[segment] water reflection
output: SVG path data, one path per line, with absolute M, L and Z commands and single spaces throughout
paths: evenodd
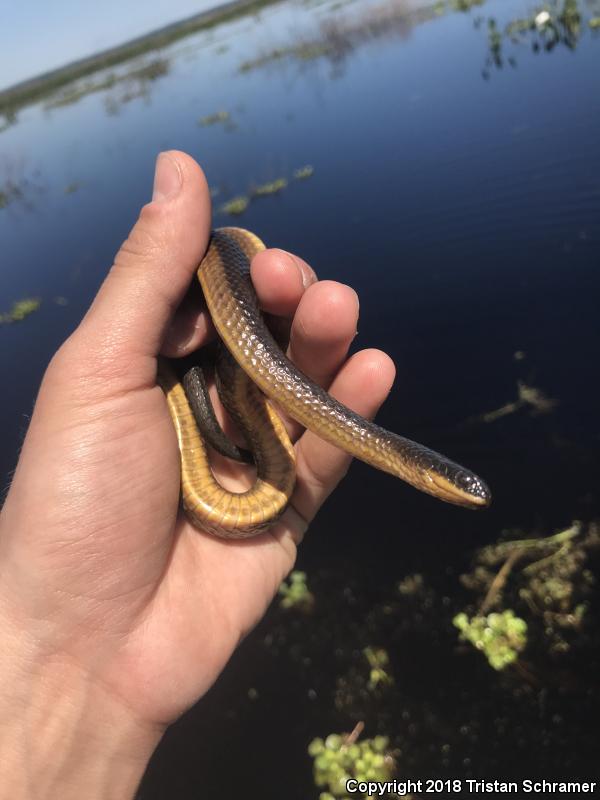
M 70 84 L 52 96 L 44 102 L 43 108 L 47 110 L 74 104 L 93 93 L 106 92 L 104 102 L 107 113 L 112 114 L 118 113 L 119 107 L 138 98 L 149 98 L 152 84 L 169 73 L 171 63 L 165 58 L 158 58 L 142 64 L 136 63 L 123 72 L 111 72 L 99 78 L 87 79 Z
M 5 156 L 0 159 L 0 211 L 17 206 L 29 211 L 33 210 L 35 206 L 35 201 L 44 191 L 44 185 L 42 181 L 40 168 L 29 167 L 26 158 L 15 156 L 11 157 Z
M 209 10 L 164 27 L 108 50 L 90 56 L 29 80 L 0 92 L 0 118 L 5 118 L 0 124 L 0 133 L 17 122 L 17 111 L 61 91 L 68 104 L 91 92 L 109 88 L 113 85 L 110 76 L 105 79 L 109 85 L 103 86 L 92 82 L 80 84 L 79 90 L 73 86 L 87 77 L 142 57 L 149 53 L 160 53 L 175 42 L 202 31 L 214 28 L 225 22 L 254 13 L 278 0 L 238 0 Z M 147 74 L 144 80 L 154 80 L 165 72 L 153 76 Z M 140 67 L 142 72 L 153 67 Z M 129 77 L 135 79 L 135 75 L 130 72 Z M 163 60 L 159 58 L 155 64 Z
M 373 5 L 357 14 L 335 14 L 323 20 L 318 27 L 316 34 L 296 34 L 293 42 L 275 47 L 241 63 L 238 72 L 245 73 L 268 66 L 283 66 L 290 63 L 303 64 L 325 57 L 334 65 L 334 75 L 339 75 L 348 56 L 360 46 L 375 39 L 394 38 L 405 40 L 409 38 L 414 27 L 420 23 L 436 18 L 439 14 L 439 4 L 416 8 L 407 0 L 390 0 L 386 2 Z
M 217 10 L 198 17 L 193 24 L 188 19 L 106 53 L 102 53 L 0 93 L 0 134 L 18 123 L 18 110 L 41 100 L 45 110 L 53 110 L 72 105 L 93 94 L 104 93 L 103 102 L 106 113 L 115 116 L 125 104 L 137 99 L 149 99 L 155 85 L 171 71 L 171 60 L 182 58 L 182 52 L 164 55 L 166 46 L 238 18 L 252 19 L 256 12 L 273 4 L 273 0 L 239 3 L 222 11 Z M 323 5 L 319 22 L 302 32 L 295 28 L 293 39 L 262 50 L 240 61 L 237 68 L 239 75 L 267 67 L 286 68 L 292 65 L 302 68 L 308 63 L 327 58 L 332 66 L 332 77 L 339 77 L 350 54 L 368 42 L 393 38 L 407 40 L 417 25 L 454 13 L 469 13 L 474 7 L 483 6 L 486 0 L 440 0 L 432 4 L 415 4 L 414 0 L 389 0 L 364 6 L 360 12 L 353 12 L 343 1 Z M 574 50 L 583 34 L 593 34 L 600 26 L 600 0 L 584 3 L 579 0 L 565 0 L 538 8 L 529 16 L 500 23 L 495 16 L 474 18 L 475 28 L 486 30 L 488 51 L 482 77 L 489 79 L 491 70 L 516 65 L 516 48 L 528 42 L 534 52 L 551 52 L 560 44 Z M 220 42 L 213 54 L 228 53 L 229 45 Z M 201 44 L 210 46 L 212 33 L 208 31 Z M 214 123 L 208 116 L 200 120 L 201 126 Z M 233 123 L 223 124 L 224 130 L 233 130 Z

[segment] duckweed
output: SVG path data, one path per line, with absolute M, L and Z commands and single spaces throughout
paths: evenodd
M 338 734 L 331 734 L 324 739 L 316 738 L 309 744 L 308 752 L 314 760 L 313 768 L 315 784 L 327 790 L 319 795 L 320 800 L 347 799 L 346 787 L 349 780 L 384 782 L 391 780 L 395 767 L 394 760 L 388 751 L 389 739 L 384 736 L 378 736 L 358 742 L 347 736 Z
M 301 571 L 293 571 L 289 577 L 289 583 L 283 582 L 280 586 L 278 592 L 281 597 L 280 606 L 285 609 L 295 608 L 305 612 L 311 611 L 314 606 L 315 600 L 314 596 L 307 586 L 307 574 Z
M 460 632 L 463 639 L 470 642 L 477 649 L 483 651 L 491 667 L 499 671 L 517 660 L 519 654 L 525 647 L 527 643 L 527 623 L 516 615 L 510 608 L 500 613 L 492 613 L 486 616 L 476 616 L 469 618 L 466 613 L 462 612 L 456 615 L 453 620 L 453 624 Z

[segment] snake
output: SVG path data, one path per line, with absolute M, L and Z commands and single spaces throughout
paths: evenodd
M 486 483 L 474 473 L 425 446 L 380 427 L 342 404 L 290 362 L 264 320 L 250 274 L 250 260 L 266 247 L 256 234 L 241 228 L 229 227 L 212 230 L 209 245 L 196 273 L 221 346 L 215 377 L 220 400 L 243 434 L 249 451 L 232 444 L 221 430 L 210 404 L 202 370 L 194 369 L 181 379 L 171 363 L 164 358 L 159 361 L 158 377 L 176 433 L 180 456 L 182 505 L 191 524 L 224 539 L 244 539 L 264 532 L 279 519 L 290 502 L 296 481 L 295 451 L 282 418 L 281 411 L 327 442 L 379 470 L 394 475 L 419 490 L 451 504 L 473 509 L 488 507 L 492 497 Z M 254 483 L 246 492 L 233 492 L 224 488 L 216 479 L 211 468 L 211 447 L 238 461 L 253 461 L 257 471 Z

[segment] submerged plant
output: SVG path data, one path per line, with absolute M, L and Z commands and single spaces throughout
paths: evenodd
M 393 677 L 388 673 L 389 665 L 389 656 L 386 650 L 382 648 L 374 648 L 369 646 L 364 649 L 363 653 L 370 667 L 370 673 L 367 687 L 371 690 L 381 686 L 390 685 L 394 683 Z
M 2 313 L 0 313 L 0 323 L 10 323 L 20 321 L 24 319 L 31 314 L 38 310 L 41 304 L 41 300 L 37 298 L 25 298 L 14 303 L 10 311 Z
M 294 179 L 299 180 L 306 179 L 312 176 L 314 172 L 314 167 L 310 165 L 305 165 L 305 166 L 295 169 L 293 175 Z
M 364 725 L 360 723 L 351 735 L 331 734 L 325 739 L 316 738 L 309 744 L 308 753 L 315 759 L 313 768 L 315 785 L 327 789 L 319 795 L 319 800 L 348 800 L 347 784 L 353 779 L 360 782 L 376 781 L 384 783 L 392 778 L 395 768 L 395 762 L 389 751 L 389 739 L 381 735 L 358 743 L 357 738 Z M 369 795 L 366 800 L 372 800 Z
M 453 624 L 459 629 L 462 638 L 470 642 L 477 649 L 482 651 L 494 669 L 501 670 L 517 660 L 519 654 L 525 647 L 527 643 L 527 623 L 516 615 L 509 609 L 501 613 L 492 613 L 486 616 L 477 616 L 470 618 L 463 612 L 456 615 L 453 620 Z
M 211 126 L 220 123 L 224 123 L 230 121 L 230 113 L 224 110 L 220 110 L 212 114 L 201 117 L 198 121 L 200 126 L 205 127 Z
M 241 215 L 247 208 L 249 204 L 249 198 L 243 195 L 239 195 L 224 203 L 221 209 L 223 212 L 233 215 Z
M 283 582 L 280 586 L 278 592 L 282 597 L 280 602 L 280 606 L 285 609 L 295 608 L 305 612 L 309 612 L 313 609 L 315 601 L 314 595 L 308 588 L 306 581 L 307 578 L 306 573 L 299 571 L 293 571 L 289 577 L 289 583 Z
M 278 178 L 276 180 L 259 185 L 253 191 L 254 196 L 260 197 L 275 194 L 281 191 L 287 187 L 287 178 Z

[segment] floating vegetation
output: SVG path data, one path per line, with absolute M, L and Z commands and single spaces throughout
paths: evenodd
M 523 651 L 527 643 L 527 622 L 516 616 L 510 608 L 501 613 L 491 613 L 485 617 L 477 616 L 470 618 L 463 612 L 456 615 L 453 620 L 453 624 L 459 629 L 462 638 L 471 643 L 477 649 L 483 652 L 491 666 L 497 670 L 502 670 L 517 660 L 519 653 Z
M 299 571 L 293 571 L 289 577 L 289 583 L 283 582 L 280 586 L 278 592 L 281 597 L 280 606 L 285 609 L 295 608 L 306 613 L 313 610 L 315 603 L 315 597 L 309 589 L 306 582 L 307 578 L 306 573 Z
M 490 18 L 488 21 L 488 44 L 491 57 L 495 64 L 501 63 L 502 49 L 502 34 L 498 29 L 494 19 Z
M 529 17 L 511 20 L 502 30 L 498 27 L 494 18 L 488 19 L 488 39 L 489 53 L 483 73 L 485 80 L 490 78 L 490 67 L 502 68 L 505 61 L 514 66 L 516 62 L 514 56 L 503 58 L 503 48 L 506 43 L 514 45 L 529 43 L 534 52 L 546 51 L 551 52 L 556 46 L 561 44 L 571 49 L 575 49 L 585 29 L 585 16 L 589 15 L 586 26 L 593 30 L 600 27 L 599 5 L 597 0 L 591 0 L 586 4 L 580 4 L 579 0 L 553 0 L 534 10 Z M 481 21 L 477 20 L 477 28 Z
M 476 551 L 473 566 L 459 580 L 472 594 L 472 602 L 464 604 L 464 593 L 448 583 L 464 556 L 458 547 L 456 558 L 418 573 L 390 574 L 373 599 L 373 588 L 359 565 L 346 560 L 338 570 L 322 569 L 310 574 L 319 602 L 311 615 L 293 614 L 277 605 L 271 610 L 271 623 L 258 645 L 274 660 L 259 687 L 262 703 L 279 702 L 279 693 L 270 694 L 272 669 L 291 669 L 299 686 L 295 691 L 333 724 L 320 729 L 334 731 L 334 739 L 324 736 L 310 742 L 317 800 L 366 796 L 368 791 L 348 792 L 344 782 L 364 778 L 369 759 L 359 760 L 362 735 L 337 733 L 350 730 L 358 719 L 364 722 L 366 730 L 389 740 L 370 749 L 390 759 L 370 765 L 376 769 L 385 767 L 388 781 L 395 778 L 393 758 L 405 776 L 425 772 L 434 758 L 448 774 L 460 770 L 466 759 L 482 753 L 480 742 L 492 739 L 498 744 L 493 754 L 483 753 L 490 772 L 502 766 L 502 755 L 514 740 L 515 726 L 522 725 L 528 746 L 535 747 L 546 731 L 557 731 L 548 751 L 559 756 L 571 725 L 592 730 L 599 710 L 596 687 L 598 642 L 597 590 L 592 573 L 597 567 L 600 525 L 594 524 L 573 525 L 550 536 L 504 531 L 499 541 Z M 372 668 L 393 676 L 393 683 L 375 678 L 369 686 Z M 561 713 L 562 724 L 547 726 L 555 713 Z M 482 696 L 491 714 L 481 714 Z M 467 640 L 457 647 L 461 632 Z M 397 792 L 374 796 L 396 797 Z
M 506 648 L 520 652 L 514 645 L 527 632 L 509 616 L 500 621 L 487 612 L 494 607 L 501 611 L 505 603 L 511 607 L 522 606 L 521 617 L 532 617 L 527 624 L 528 629 L 535 632 L 544 650 L 556 654 L 568 652 L 582 629 L 588 605 L 588 599 L 594 591 L 595 579 L 591 570 L 586 567 L 589 554 L 600 546 L 600 532 L 597 525 L 575 522 L 567 528 L 549 536 L 512 539 L 484 547 L 476 554 L 474 570 L 461 576 L 461 584 L 484 597 L 472 619 L 463 612 L 455 617 L 454 623 L 469 641 L 485 651 L 493 668 L 515 661 Z M 487 619 L 487 626 L 492 632 L 484 633 L 482 619 Z
M 395 762 L 389 750 L 389 739 L 384 736 L 378 736 L 358 742 L 358 737 L 364 727 L 363 723 L 359 723 L 350 735 L 338 734 L 331 734 L 324 739 L 316 738 L 309 743 L 308 752 L 314 759 L 313 772 L 316 786 L 327 789 L 319 795 L 319 800 L 335 800 L 339 798 L 349 800 L 347 787 L 349 781 L 364 782 L 379 782 L 384 783 L 391 780 L 395 770 Z M 367 800 L 373 796 L 368 794 Z
M 0 324 L 7 324 L 24 320 L 28 316 L 38 310 L 41 304 L 41 300 L 37 298 L 26 298 L 15 302 L 9 312 L 0 313 Z
M 221 123 L 225 123 L 230 121 L 231 117 L 230 113 L 224 110 L 220 110 L 212 114 L 201 117 L 198 121 L 198 124 L 203 127 L 207 127 L 215 125 Z
M 250 198 L 244 195 L 239 195 L 224 203 L 221 207 L 222 212 L 233 215 L 240 215 L 245 212 L 250 202 Z
M 474 7 L 483 5 L 486 0 L 450 0 L 449 7 L 453 10 L 463 12 L 468 12 Z
M 271 181 L 252 186 L 249 190 L 247 194 L 236 196 L 221 206 L 219 210 L 224 213 L 235 215 L 241 215 L 246 211 L 251 201 L 256 198 L 265 197 L 279 194 L 289 186 L 289 180 L 285 177 L 281 177 Z M 310 164 L 294 170 L 293 177 L 296 181 L 306 179 L 313 174 L 314 169 Z M 216 197 L 218 193 L 218 189 L 211 189 L 211 197 Z
M 374 648 L 369 646 L 363 650 L 363 654 L 367 660 L 370 668 L 370 674 L 367 686 L 371 691 L 382 686 L 388 686 L 393 684 L 394 680 L 389 671 L 390 661 L 389 656 L 386 650 L 382 648 Z
M 287 187 L 288 183 L 287 179 L 283 178 L 279 178 L 273 181 L 265 183 L 254 188 L 252 194 L 257 197 L 262 197 L 275 194 L 281 191 Z
M 76 192 L 81 188 L 81 184 L 78 182 L 72 182 L 65 187 L 64 194 L 68 195 L 72 194 Z
M 314 167 L 310 165 L 305 165 L 305 166 L 295 169 L 293 173 L 293 178 L 296 180 L 302 180 L 310 178 L 314 172 Z

